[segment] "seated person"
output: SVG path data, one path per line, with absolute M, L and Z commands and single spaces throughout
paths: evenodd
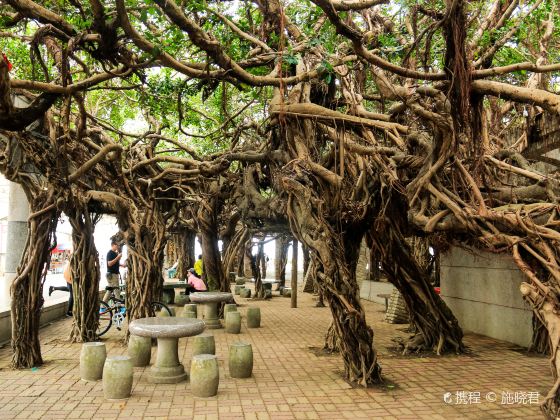
M 192 268 L 191 267 L 188 271 L 187 282 L 187 284 L 191 286 L 192 287 L 187 288 L 187 292 L 207 291 L 207 288 L 203 280 L 199 277 L 197 275 L 194 269 Z
M 177 260 L 171 267 L 167 269 L 168 274 L 168 278 L 172 279 L 173 277 L 174 279 L 177 272 L 177 268 L 179 263 L 179 260 Z

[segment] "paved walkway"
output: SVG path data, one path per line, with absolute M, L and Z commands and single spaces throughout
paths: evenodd
M 342 364 L 340 356 L 323 356 L 314 351 L 322 346 L 323 337 L 331 318 L 329 308 L 315 308 L 313 298 L 306 294 L 300 294 L 299 309 L 291 309 L 289 299 L 276 296 L 269 302 L 254 302 L 244 299 L 238 299 L 242 316 L 250 305 L 261 306 L 262 328 L 248 330 L 243 323 L 241 335 L 229 335 L 223 330 L 212 330 L 215 336 L 220 368 L 220 385 L 217 397 L 205 399 L 191 397 L 189 382 L 172 385 L 150 384 L 147 379 L 147 368 L 135 368 L 132 398 L 122 402 L 104 401 L 101 383 L 86 383 L 79 380 L 79 360 L 80 344 L 70 344 L 66 342 L 71 320 L 62 320 L 41 330 L 42 348 L 46 364 L 36 369 L 16 371 L 9 370 L 10 348 L 0 349 L 0 419 L 24 418 L 61 419 L 65 418 L 126 419 L 191 419 L 239 418 L 254 419 L 339 419 L 343 418 L 394 419 L 443 419 L 542 418 L 538 405 L 529 403 L 539 392 L 539 402 L 552 383 L 547 357 L 528 357 L 510 344 L 475 335 L 466 335 L 465 342 L 471 350 L 470 355 L 416 358 L 403 357 L 390 351 L 392 337 L 405 334 L 398 330 L 403 327 L 382 323 L 383 305 L 364 302 L 369 323 L 375 330 L 375 342 L 387 384 L 382 387 L 367 389 L 354 389 L 341 378 Z M 254 364 L 253 378 L 245 379 L 231 379 L 227 367 L 228 344 L 240 340 L 247 341 L 253 344 Z M 122 343 L 122 333 L 112 329 L 105 340 L 109 354 L 127 353 Z M 191 350 L 186 339 L 181 339 L 179 353 L 185 366 L 189 366 Z M 450 402 L 444 403 L 445 393 Z

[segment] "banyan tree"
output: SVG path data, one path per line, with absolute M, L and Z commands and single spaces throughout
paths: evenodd
M 425 263 L 412 250 L 409 238 L 418 237 L 438 251 L 457 244 L 510 255 L 527 278 L 520 291 L 533 310 L 537 327 L 546 329 L 555 383 L 542 407 L 546 417 L 555 418 L 560 410 L 559 312 L 560 300 L 558 177 L 554 158 L 525 153 L 540 136 L 536 125 L 559 115 L 557 44 L 559 17 L 556 2 L 549 0 L 411 1 L 349 0 L 209 2 L 169 0 L 138 2 L 133 0 L 46 2 L 7 0 L 0 7 L 3 36 L 0 45 L 7 58 L 0 66 L 0 127 L 39 172 L 49 194 L 34 195 L 38 207 L 53 210 L 49 227 L 30 223 L 31 228 L 51 231 L 58 210 L 76 214 L 74 224 L 87 232 L 96 212 L 114 213 L 132 251 L 130 289 L 132 317 L 146 315 L 146 302 L 159 293 L 165 239 L 181 231 L 201 233 L 207 266 L 215 288 L 227 289 L 227 273 L 239 260 L 253 232 L 290 234 L 310 250 L 310 273 L 334 317 L 326 339 L 341 351 L 347 379 L 365 386 L 382 381 L 371 329 L 359 300 L 356 268 L 361 240 L 369 244 L 387 277 L 403 295 L 416 333 L 405 344 L 405 351 L 463 352 L 462 332 L 452 312 L 432 289 Z M 10 94 L 25 94 L 31 100 L 25 111 L 13 105 Z M 27 127 L 35 120 L 47 121 L 42 131 L 34 134 Z M 9 172 L 12 156 L 0 169 L 17 182 L 25 182 Z M 227 244 L 221 256 L 217 249 L 219 237 Z M 131 130 L 125 123 L 139 120 L 144 124 Z M 36 289 L 38 279 L 25 284 Z M 8 73 L 8 59 L 16 68 Z

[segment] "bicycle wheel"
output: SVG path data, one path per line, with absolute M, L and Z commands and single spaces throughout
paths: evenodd
M 113 312 L 111 308 L 106 302 L 100 301 L 99 316 L 99 323 L 97 331 L 97 336 L 99 337 L 106 333 L 110 328 L 112 324 Z
M 154 301 L 151 305 L 155 315 L 157 316 L 157 313 L 164 310 L 168 313 L 169 316 L 172 316 L 172 313 L 170 309 L 164 304 L 160 302 Z

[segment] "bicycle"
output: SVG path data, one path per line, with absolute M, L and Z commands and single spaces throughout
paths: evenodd
M 123 322 L 126 317 L 126 308 L 124 299 L 118 299 L 114 294 L 114 290 L 119 289 L 119 287 L 113 287 L 107 286 L 105 289 L 111 293 L 107 302 L 100 300 L 99 317 L 99 325 L 97 331 L 97 336 L 99 337 L 105 334 L 111 327 L 114 322 L 118 331 L 121 330 Z M 151 304 L 154 313 L 156 313 L 165 310 L 169 316 L 172 316 L 172 312 L 166 305 L 160 302 L 154 301 Z

